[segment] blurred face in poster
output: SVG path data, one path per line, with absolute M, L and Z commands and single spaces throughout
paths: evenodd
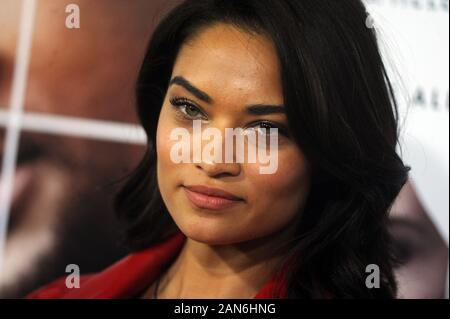
M 109 186 L 121 178 L 137 164 L 144 150 L 141 146 L 129 144 L 31 132 L 21 131 L 17 161 L 3 270 L 0 276 L 0 296 L 19 296 L 64 273 L 66 263 L 79 263 L 81 272 L 99 270 L 123 254 L 117 242 L 116 226 L 110 200 L 116 188 Z M 75 1 L 80 9 L 80 29 L 66 29 L 66 6 L 74 1 L 40 0 L 37 4 L 24 112 L 55 116 L 66 116 L 71 118 L 131 123 L 136 123 L 134 104 L 134 85 L 147 43 L 158 19 L 175 1 L 155 1 L 81 0 Z M 19 30 L 21 7 L 21 0 L 1 0 L 0 6 L 0 108 L 4 111 L 8 110 Z M 0 127 L 0 158 L 3 158 L 5 129 Z
M 407 299 L 414 298 L 443 298 L 445 294 L 447 276 L 448 258 L 448 246 L 439 233 L 433 222 L 428 215 L 419 199 L 417 194 L 411 182 L 408 182 L 401 191 L 392 208 L 390 222 L 390 229 L 394 239 L 394 247 L 397 256 L 403 264 L 395 270 L 399 286 L 398 297 Z

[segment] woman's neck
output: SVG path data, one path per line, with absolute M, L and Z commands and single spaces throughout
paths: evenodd
M 274 273 L 283 261 L 284 254 L 289 245 L 292 238 L 292 231 L 285 229 L 276 234 L 266 237 L 231 245 L 210 245 L 187 238 L 185 245 L 176 260 L 160 278 L 158 298 L 253 298 Z

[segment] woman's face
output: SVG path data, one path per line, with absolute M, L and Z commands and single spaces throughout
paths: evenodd
M 157 171 L 159 188 L 165 203 L 176 224 L 187 237 L 207 244 L 231 244 L 269 236 L 296 222 L 308 196 L 310 185 L 310 170 L 306 158 L 292 139 L 280 133 L 278 140 L 278 166 L 274 174 L 261 174 L 260 167 L 266 165 L 259 162 L 251 163 L 247 160 L 243 163 L 217 163 L 208 161 L 183 163 L 175 163 L 171 157 L 171 150 L 177 142 L 170 137 L 174 129 L 183 128 L 193 135 L 193 120 L 202 120 L 202 129 L 213 128 L 219 129 L 225 142 L 225 128 L 239 128 L 250 131 L 272 126 L 279 128 L 279 132 L 287 129 L 287 118 L 283 112 L 256 114 L 247 111 L 248 106 L 261 105 L 282 106 L 284 101 L 277 54 L 272 42 L 264 36 L 252 35 L 226 24 L 218 24 L 203 30 L 181 48 L 173 70 L 172 79 L 182 77 L 185 81 L 177 81 L 169 86 L 161 111 L 157 131 Z M 185 188 L 198 185 L 221 189 L 242 199 L 229 206 L 219 209 L 212 209 L 197 205 L 189 199 L 192 195 Z M 260 122 L 270 122 L 269 126 L 260 124 Z M 202 146 L 209 142 L 203 141 Z

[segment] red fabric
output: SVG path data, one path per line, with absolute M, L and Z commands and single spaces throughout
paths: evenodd
M 165 266 L 175 259 L 182 247 L 186 239 L 183 233 L 178 232 L 167 240 L 140 252 L 131 254 L 99 273 L 95 274 L 81 276 L 80 281 L 80 288 L 67 288 L 65 282 L 65 277 L 57 280 L 33 292 L 26 297 L 28 299 L 110 299 L 137 298 L 159 277 Z M 283 282 L 283 274 L 275 274 L 262 288 L 253 298 L 258 299 L 286 298 L 285 288 Z

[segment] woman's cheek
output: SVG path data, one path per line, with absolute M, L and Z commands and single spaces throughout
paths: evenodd
M 177 175 L 177 164 L 172 161 L 170 155 L 173 144 L 177 142 L 170 140 L 171 132 L 175 127 L 174 125 L 163 109 L 160 116 L 157 129 L 156 140 L 157 162 L 157 167 L 158 185 L 162 196 L 166 203 L 171 197 L 176 185 L 178 184 Z
M 173 141 L 170 140 L 170 130 L 168 126 L 166 126 L 162 125 L 158 130 L 157 137 L 157 157 L 159 162 L 160 160 L 160 164 L 164 165 L 165 167 L 171 165 L 170 156 L 170 150 L 172 146 Z
M 175 165 L 171 160 L 170 155 L 171 149 L 175 141 L 170 139 L 171 133 L 176 127 L 169 115 L 165 107 L 163 107 L 159 118 L 156 137 L 157 158 L 159 163 L 157 164 L 165 167 L 169 167 Z
M 280 150 L 278 157 L 278 166 L 276 172 L 272 174 L 261 174 L 259 169 L 260 165 L 256 164 L 247 164 L 246 171 L 246 175 L 252 190 L 250 195 L 253 203 L 259 207 L 264 208 L 270 207 L 280 209 L 296 211 L 298 207 L 302 205 L 309 193 L 310 183 L 310 171 L 308 163 L 301 152 L 297 148 L 292 148 L 287 150 Z

